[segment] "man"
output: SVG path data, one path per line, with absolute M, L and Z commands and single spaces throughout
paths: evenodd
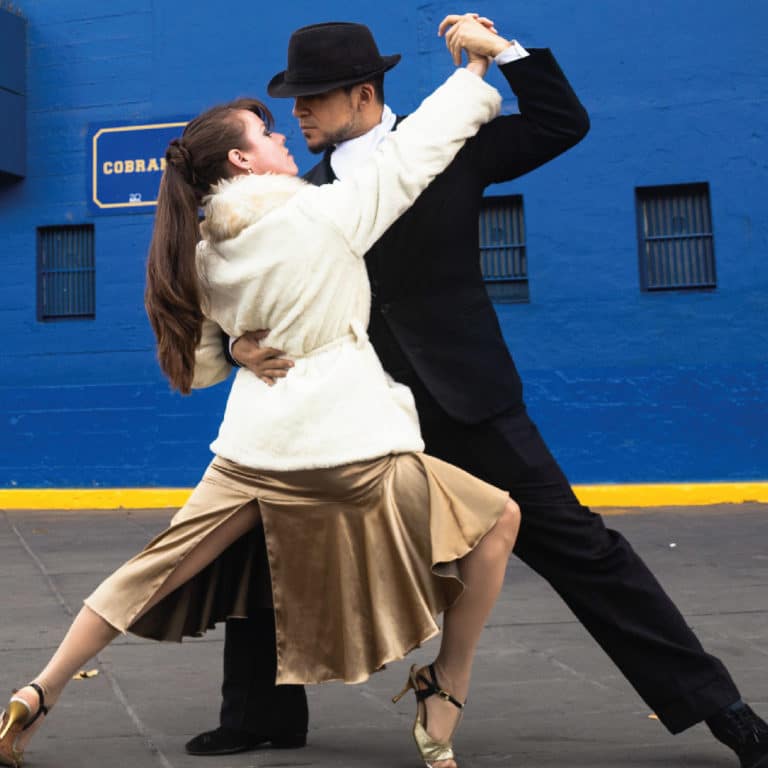
M 566 479 L 527 414 L 520 379 L 503 340 L 479 270 L 478 217 L 484 187 L 527 173 L 576 144 L 588 132 L 588 117 L 549 51 L 527 49 L 500 37 L 486 20 L 467 15 L 449 17 L 448 43 L 456 58 L 464 40 L 485 41 L 484 53 L 494 58 L 518 99 L 520 114 L 500 117 L 483 127 L 405 215 L 395 223 L 366 256 L 373 296 L 369 335 L 388 373 L 413 389 L 427 451 L 509 491 L 522 509 L 522 524 L 515 553 L 549 582 L 670 731 L 675 734 L 705 719 L 715 736 L 738 753 L 743 768 L 768 768 L 768 726 L 745 704 L 721 661 L 706 653 L 682 616 L 622 535 L 606 528 L 601 518 L 579 504 Z M 294 114 L 310 150 L 326 154 L 305 178 L 317 185 L 348 174 L 399 122 L 383 100 L 383 75 L 400 57 L 381 57 L 369 31 L 359 24 L 328 24 L 301 28 L 290 38 L 287 70 L 271 79 L 269 94 L 295 98 Z M 306 699 L 300 686 L 274 687 L 274 638 L 267 610 L 252 620 L 227 623 L 221 728 L 197 736 L 187 746 L 189 753 L 214 755 L 249 749 L 270 741 L 274 747 L 304 745 L 307 720 Z M 263 332 L 236 340 L 232 356 L 269 382 L 290 372 L 279 351 L 258 346 Z

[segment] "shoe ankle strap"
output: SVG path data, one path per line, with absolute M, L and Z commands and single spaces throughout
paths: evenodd
M 466 702 L 462 703 L 449 692 L 441 688 L 439 684 L 435 669 L 433 664 L 429 664 L 428 667 L 431 679 L 426 678 L 421 672 L 417 676 L 418 681 L 424 684 L 426 688 L 420 688 L 415 691 L 417 700 L 422 701 L 436 694 L 440 698 L 451 703 L 460 710 L 464 708 Z
M 28 686 L 35 690 L 39 698 L 39 705 L 37 711 L 27 724 L 26 722 L 23 730 L 26 730 L 34 724 L 41 715 L 47 715 L 49 711 L 49 708 L 45 706 L 45 696 L 43 688 L 38 683 L 32 682 Z

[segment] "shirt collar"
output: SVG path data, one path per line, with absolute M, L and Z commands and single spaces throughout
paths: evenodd
M 336 178 L 342 178 L 366 159 L 378 146 L 393 128 L 396 122 L 396 116 L 388 106 L 384 104 L 381 121 L 367 132 L 361 136 L 341 142 L 336 147 L 331 154 L 330 159 L 331 167 Z

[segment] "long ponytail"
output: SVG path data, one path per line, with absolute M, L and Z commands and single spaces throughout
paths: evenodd
M 195 265 L 195 249 L 200 236 L 198 211 L 202 200 L 213 184 L 230 175 L 228 152 L 234 148 L 243 148 L 245 124 L 237 118 L 237 111 L 246 110 L 256 113 L 270 129 L 273 123 L 272 114 L 260 101 L 253 99 L 241 99 L 210 109 L 186 125 L 182 138 L 171 141 L 166 153 L 166 165 L 160 185 L 156 215 L 146 271 L 145 307 L 157 341 L 157 353 L 160 366 L 174 388 L 189 395 L 194 375 L 195 350 L 200 341 L 203 317 L 200 298 L 200 286 Z

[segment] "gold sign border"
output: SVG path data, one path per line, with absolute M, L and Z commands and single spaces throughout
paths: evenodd
M 152 206 L 157 205 L 157 200 L 136 202 L 118 203 L 102 203 L 97 196 L 98 160 L 97 143 L 99 138 L 102 134 L 174 127 L 183 127 L 187 125 L 187 122 L 174 122 L 170 123 L 150 124 L 132 126 L 118 126 L 99 129 L 94 135 L 92 139 L 92 155 L 93 159 L 92 176 L 92 187 L 91 191 L 92 201 L 99 209 L 130 208 Z

